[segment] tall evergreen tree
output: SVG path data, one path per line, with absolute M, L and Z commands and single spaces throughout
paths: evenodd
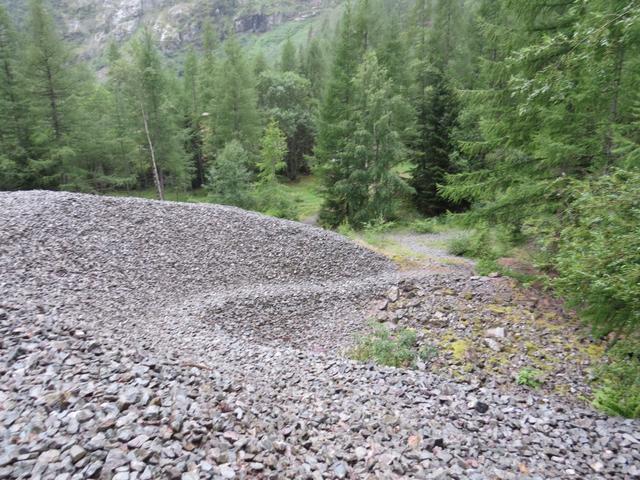
M 111 151 L 117 169 L 126 180 L 120 185 L 115 186 L 128 188 L 137 185 L 137 176 L 145 170 L 143 166 L 146 162 L 141 158 L 136 137 L 139 130 L 138 117 L 138 108 L 129 101 L 128 83 L 128 76 L 130 72 L 129 66 L 116 45 L 112 43 L 109 47 L 107 58 L 108 58 L 109 71 L 106 86 L 109 93 L 110 111 L 110 128 L 104 132 L 109 138 L 112 146 Z
M 304 76 L 309 80 L 313 97 L 320 100 L 322 97 L 326 76 L 326 60 L 318 39 L 313 38 L 309 44 L 308 48 L 305 54 L 302 75 Z
M 27 95 L 24 89 L 24 80 L 18 61 L 20 54 L 16 32 L 12 23 L 4 8 L 0 5 L 0 188 L 5 189 L 21 188 L 29 185 L 31 181 L 28 175 L 29 127 L 27 120 Z
M 241 48 L 236 38 L 233 36 L 225 41 L 225 59 L 221 69 L 219 80 L 218 96 L 215 100 L 212 110 L 212 117 L 210 149 L 214 152 L 223 148 L 226 143 L 232 140 L 238 140 L 248 152 L 255 152 L 260 134 L 260 120 L 257 108 L 257 97 L 253 75 L 247 64 Z
M 295 180 L 302 173 L 308 173 L 308 167 L 305 156 L 312 153 L 314 138 L 313 114 L 314 110 L 309 81 L 294 72 L 275 72 L 266 72 L 261 75 L 258 82 L 259 104 L 266 117 L 276 119 L 279 127 L 285 132 L 287 140 L 286 172 L 288 179 Z
M 199 83 L 201 102 L 205 109 L 209 109 L 213 104 L 214 97 L 216 96 L 217 80 L 219 75 L 218 68 L 218 64 L 216 56 L 216 52 L 218 41 L 216 32 L 214 28 L 210 23 L 206 23 L 203 32 L 203 52 L 202 65 L 199 71 Z
M 405 121 L 400 117 L 406 110 L 403 105 L 404 101 L 400 95 L 394 94 L 394 88 L 386 70 L 379 65 L 376 55 L 373 51 L 368 51 L 353 82 L 355 90 L 353 124 L 353 133 L 346 145 L 341 160 L 341 177 L 335 184 L 335 191 L 343 203 L 341 211 L 345 212 L 345 218 L 335 218 L 337 224 L 345 220 L 357 227 L 372 221 L 386 221 L 392 219 L 399 200 L 405 195 L 411 193 L 411 189 L 401 177 L 393 169 L 407 157 L 399 128 Z
M 279 67 L 282 72 L 297 72 L 296 50 L 294 45 L 290 37 L 288 37 L 282 49 L 280 62 Z
M 414 164 L 411 183 L 415 191 L 415 204 L 422 213 L 433 217 L 455 207 L 451 201 L 444 198 L 438 193 L 438 186 L 444 183 L 446 175 L 454 172 L 452 157 L 455 148 L 453 134 L 453 130 L 457 126 L 458 102 L 455 93 L 442 72 L 435 66 L 421 65 L 416 85 L 415 105 L 417 116 L 417 131 L 411 146 L 414 153 Z
M 185 119 L 187 138 L 186 149 L 192 160 L 195 174 L 192 181 L 192 187 L 197 188 L 204 186 L 206 168 L 203 150 L 202 120 L 204 111 L 204 107 L 201 100 L 202 93 L 200 89 L 200 84 L 199 80 L 200 76 L 198 59 L 192 48 L 187 53 L 185 60 L 183 82 L 183 92 L 186 108 L 185 115 Z
M 34 154 L 30 163 L 35 175 L 35 185 L 42 187 L 57 187 L 65 184 L 80 187 L 84 173 L 78 167 L 76 153 L 69 144 L 69 136 L 74 128 L 70 100 L 73 93 L 74 83 L 73 73 L 70 67 L 70 51 L 62 41 L 55 28 L 53 20 L 44 7 L 42 0 L 30 0 L 29 33 L 26 56 L 28 85 L 30 100 L 29 105 L 34 131 Z
M 336 189 L 336 183 L 342 179 L 346 173 L 341 156 L 351 135 L 353 128 L 351 114 L 354 92 L 352 80 L 356 73 L 361 54 L 361 45 L 355 34 L 351 5 L 348 3 L 340 23 L 338 37 L 335 47 L 335 56 L 332 69 L 321 108 L 318 124 L 318 136 L 314 152 L 318 163 L 318 171 L 322 180 L 324 202 L 320 217 L 321 222 L 328 225 L 339 225 L 348 215 L 346 200 L 341 192 Z
M 526 223 L 553 220 L 566 199 L 567 183 L 572 179 L 579 179 L 617 163 L 615 132 L 621 123 L 627 122 L 630 114 L 632 83 L 638 79 L 635 70 L 637 63 L 640 8 L 629 1 L 604 1 L 584 2 L 534 2 L 523 4 L 509 2 L 498 6 L 483 4 L 488 42 L 493 42 L 494 48 L 486 52 L 482 76 L 488 80 L 478 93 L 478 101 L 472 105 L 482 119 L 479 123 L 480 139 L 465 146 L 464 152 L 483 151 L 483 163 L 478 169 L 452 177 L 444 191 L 450 198 L 474 201 L 483 208 L 474 209 L 474 215 L 510 224 L 517 232 Z
M 178 113 L 170 101 L 171 95 L 170 87 L 163 68 L 162 61 L 151 32 L 145 29 L 133 45 L 132 69 L 129 75 L 132 98 L 138 112 L 139 124 L 142 128 L 141 145 L 147 153 L 150 167 L 149 171 L 161 199 L 163 198 L 165 185 L 169 184 L 181 188 L 185 187 L 189 177 L 189 170 L 183 146 L 183 135 L 179 124 Z
M 263 51 L 259 50 L 257 54 L 255 55 L 253 63 L 253 73 L 257 79 L 262 73 L 267 71 L 269 67 L 268 66 L 266 58 Z

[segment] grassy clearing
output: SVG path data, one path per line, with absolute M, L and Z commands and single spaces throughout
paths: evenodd
M 207 203 L 207 193 L 206 189 L 188 190 L 165 189 L 165 200 L 170 201 L 197 203 Z M 105 195 L 109 196 L 142 198 L 146 199 L 157 200 L 158 198 L 156 188 L 149 188 L 142 190 L 121 191 L 119 190 L 106 192 Z
M 294 182 L 282 182 L 281 186 L 287 194 L 293 197 L 299 212 L 299 220 L 305 220 L 318 214 L 322 205 L 322 199 L 319 193 L 319 182 L 317 178 L 313 176 L 305 176 Z
M 314 177 L 310 176 L 300 178 L 300 179 L 294 182 L 282 181 L 281 186 L 286 196 L 290 197 L 294 200 L 296 207 L 299 212 L 299 220 L 303 221 L 317 214 L 320 210 L 322 203 L 322 199 L 318 192 L 319 181 Z M 165 200 L 171 201 L 195 203 L 209 203 L 207 190 L 203 188 L 194 190 L 179 190 L 167 188 L 165 192 Z M 157 199 L 157 194 L 155 188 L 149 188 L 142 190 L 120 191 L 111 191 L 104 193 L 109 196 L 126 197 L 132 197 L 150 199 Z

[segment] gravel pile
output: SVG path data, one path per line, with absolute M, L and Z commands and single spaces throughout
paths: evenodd
M 270 219 L 231 208 L 40 192 L 0 193 L 0 478 L 101 479 L 366 478 L 627 478 L 640 475 L 640 431 L 636 422 L 604 418 L 593 411 L 519 393 L 509 394 L 477 384 L 456 383 L 426 372 L 374 367 L 344 360 L 335 352 L 349 343 L 351 333 L 365 328 L 364 309 L 398 280 L 388 261 L 335 235 L 304 225 Z

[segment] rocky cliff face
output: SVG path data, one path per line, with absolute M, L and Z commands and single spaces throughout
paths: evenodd
M 78 46 L 80 55 L 84 58 L 94 58 L 100 55 L 106 45 L 112 40 L 123 44 L 145 24 L 155 31 L 165 52 L 170 55 L 177 53 L 186 45 L 199 43 L 203 25 L 211 20 L 221 32 L 230 27 L 238 33 L 263 33 L 287 22 L 304 20 L 317 15 L 339 3 L 339 0 L 49 0 L 53 12 L 62 27 L 66 37 Z M 20 21 L 25 17 L 26 0 L 0 0 L 3 5 Z

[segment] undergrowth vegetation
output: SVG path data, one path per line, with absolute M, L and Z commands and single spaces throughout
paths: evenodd
M 477 271 L 481 274 L 495 272 L 514 277 L 524 283 L 538 281 L 566 299 L 568 306 L 576 309 L 582 319 L 591 329 L 594 337 L 612 346 L 605 361 L 599 368 L 599 386 L 596 391 L 594 405 L 607 413 L 631 417 L 640 417 L 640 341 L 636 340 L 640 326 L 640 173 L 620 169 L 596 178 L 573 182 L 566 193 L 570 201 L 561 215 L 536 217 L 524 221 L 522 233 L 514 234 L 506 226 L 477 222 L 471 231 L 456 238 L 448 245 L 450 253 L 477 259 Z M 538 273 L 533 275 L 506 267 L 499 261 L 502 257 L 521 256 L 523 249 L 527 251 L 527 259 Z M 521 371 L 516 382 L 534 387 L 536 382 L 532 371 Z
M 351 350 L 350 355 L 354 360 L 363 361 L 372 361 L 378 364 L 393 367 L 411 367 L 419 360 L 427 361 L 438 353 L 432 348 L 418 348 L 417 333 L 413 328 L 403 328 L 393 331 L 383 325 L 378 324 L 374 326 L 372 333 L 360 339 L 356 347 Z
M 529 368 L 522 368 L 518 373 L 516 379 L 516 383 L 519 385 L 526 386 L 535 389 L 540 387 L 543 383 L 542 378 L 542 373 L 538 370 L 533 369 Z

